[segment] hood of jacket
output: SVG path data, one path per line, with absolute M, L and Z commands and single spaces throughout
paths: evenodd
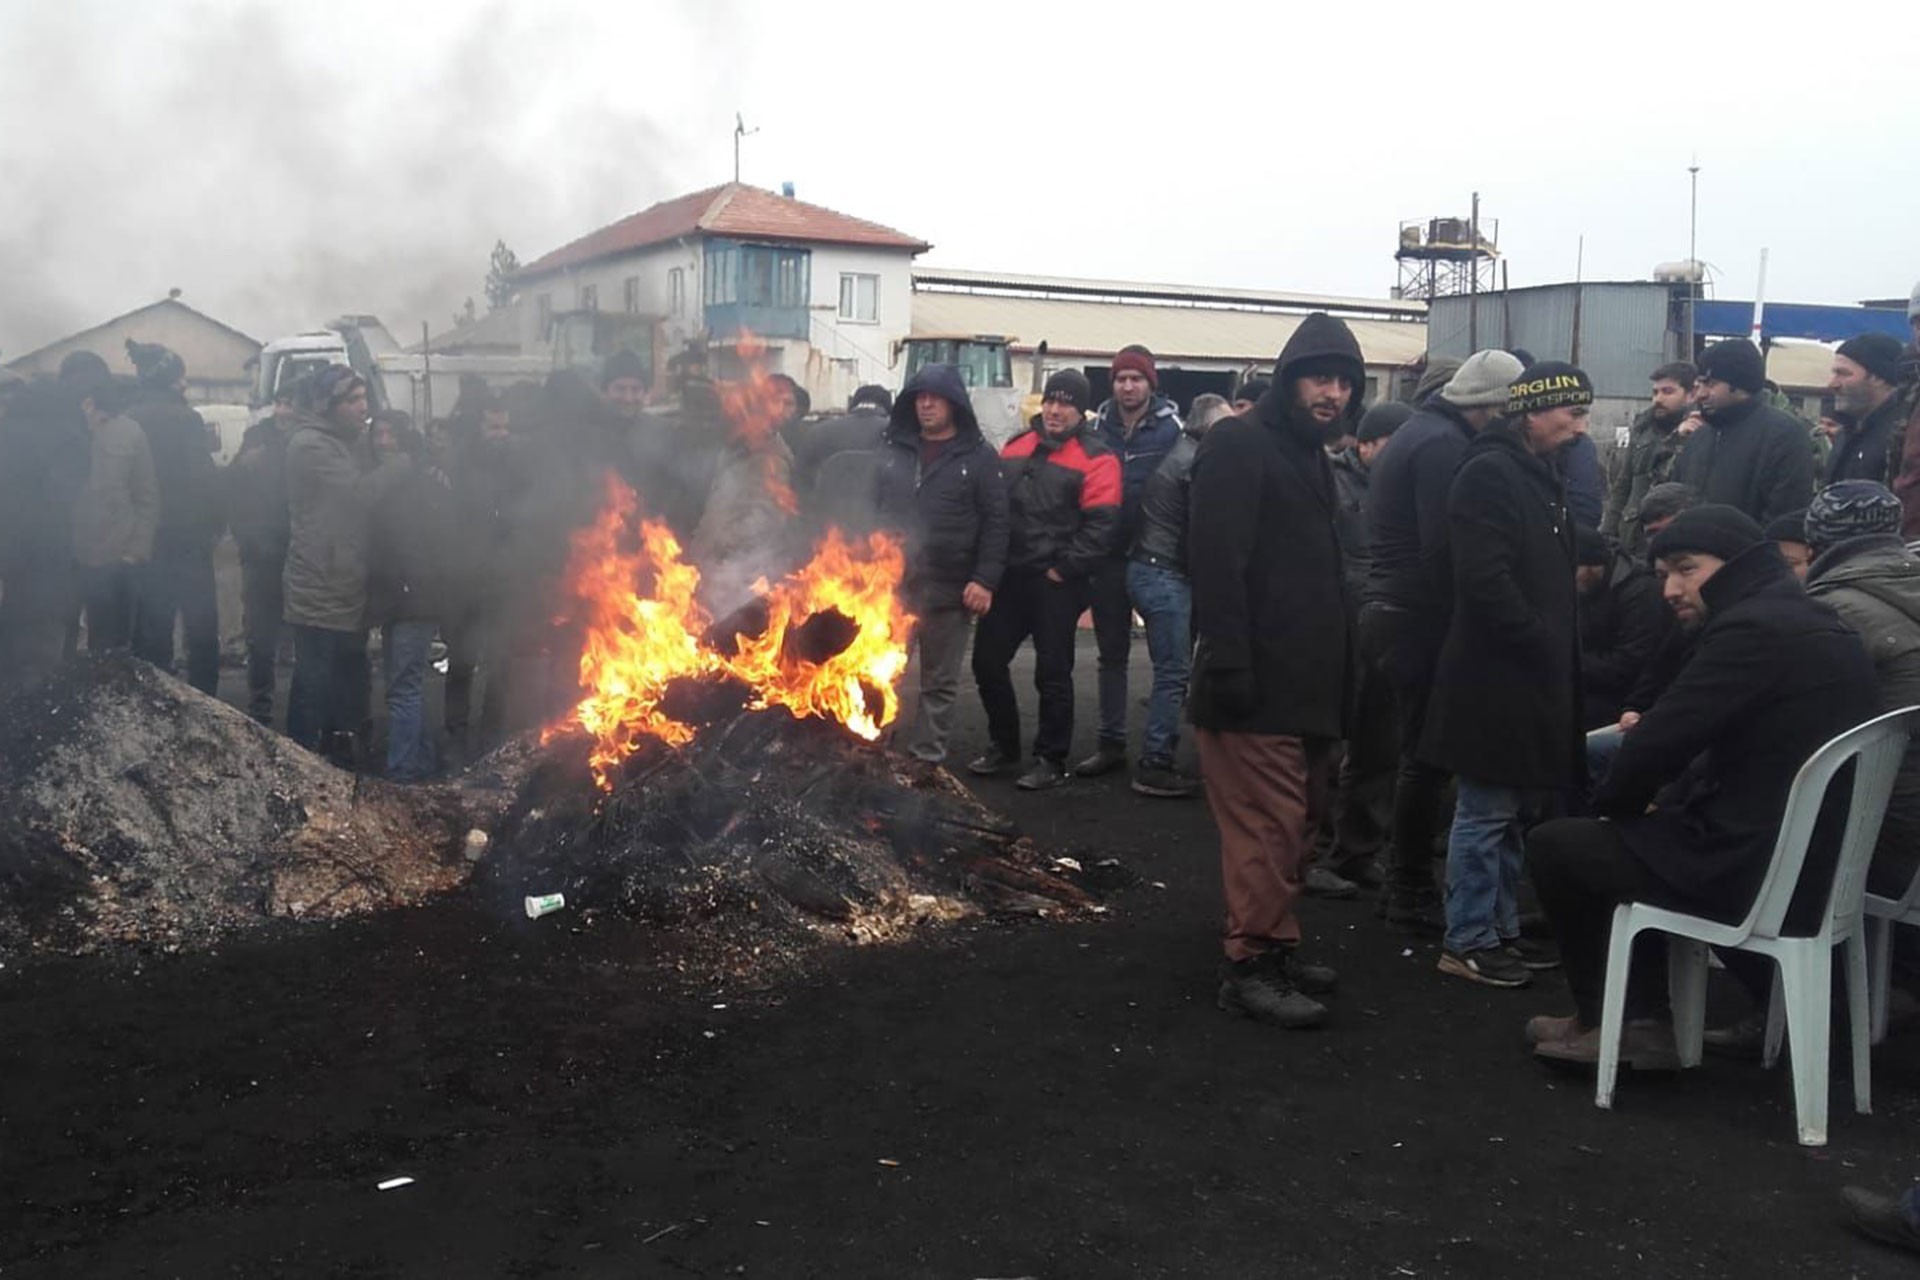
M 1699 590 L 1708 612 L 1707 624 L 1727 608 L 1752 596 L 1771 589 L 1791 588 L 1798 593 L 1799 586 L 1774 542 L 1763 542 L 1745 550 L 1724 564 Z
M 1809 592 L 1820 586 L 1838 585 L 1870 578 L 1885 583 L 1894 590 L 1920 603 L 1920 560 L 1908 552 L 1902 539 L 1897 534 L 1877 534 L 1844 540 L 1826 549 L 1809 566 L 1806 582 Z
M 1348 419 L 1357 422 L 1364 410 L 1365 365 L 1357 339 L 1345 323 L 1323 312 L 1316 312 L 1307 316 L 1291 335 L 1276 359 L 1274 381 L 1271 393 L 1277 393 L 1283 403 L 1290 407 L 1292 402 L 1291 382 L 1297 377 L 1296 368 L 1309 361 L 1337 361 L 1347 366 L 1353 389 L 1347 412 Z
M 896 400 L 889 418 L 889 436 L 902 432 L 918 437 L 919 428 L 914 399 L 922 392 L 929 392 L 943 398 L 953 407 L 955 423 L 961 434 L 980 435 L 980 428 L 963 381 L 954 365 L 933 364 L 925 366 L 908 380 Z

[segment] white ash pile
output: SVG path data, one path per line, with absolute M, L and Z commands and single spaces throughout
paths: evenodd
M 0 950 L 88 951 L 115 942 L 174 948 L 204 946 L 237 929 L 280 918 L 331 918 L 409 903 L 458 884 L 470 869 L 460 853 L 467 826 L 459 794 L 449 789 L 401 789 L 343 772 L 228 707 L 130 657 L 112 655 L 75 661 L 49 680 L 0 702 Z

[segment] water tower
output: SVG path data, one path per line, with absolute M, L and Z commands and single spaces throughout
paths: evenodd
M 1398 283 L 1393 292 L 1396 298 L 1421 300 L 1495 290 L 1497 286 L 1497 221 L 1491 234 L 1473 218 L 1437 217 L 1423 221 L 1402 222 L 1395 257 L 1398 264 Z

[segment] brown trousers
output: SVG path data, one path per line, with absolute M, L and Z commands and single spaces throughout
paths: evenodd
M 1314 832 L 1325 810 L 1328 756 L 1325 743 L 1312 743 L 1297 737 L 1196 730 L 1196 739 L 1208 804 L 1220 833 L 1222 874 L 1226 913 L 1223 945 L 1228 961 L 1248 960 L 1280 945 L 1297 944 L 1302 934 L 1294 910 Z

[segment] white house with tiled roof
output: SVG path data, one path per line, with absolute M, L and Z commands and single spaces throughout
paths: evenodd
M 705 336 L 717 350 L 730 347 L 742 332 L 752 332 L 767 343 L 770 369 L 787 374 L 807 388 L 817 408 L 840 406 L 861 383 L 896 383 L 893 346 L 911 331 L 912 260 L 930 246 L 899 231 L 745 184 L 730 183 L 654 205 L 552 251 L 521 268 L 515 278 L 527 349 L 553 342 L 569 318 L 596 316 L 595 332 L 605 333 L 618 317 L 632 316 L 637 327 L 658 320 L 656 358 L 681 348 L 688 339 Z

